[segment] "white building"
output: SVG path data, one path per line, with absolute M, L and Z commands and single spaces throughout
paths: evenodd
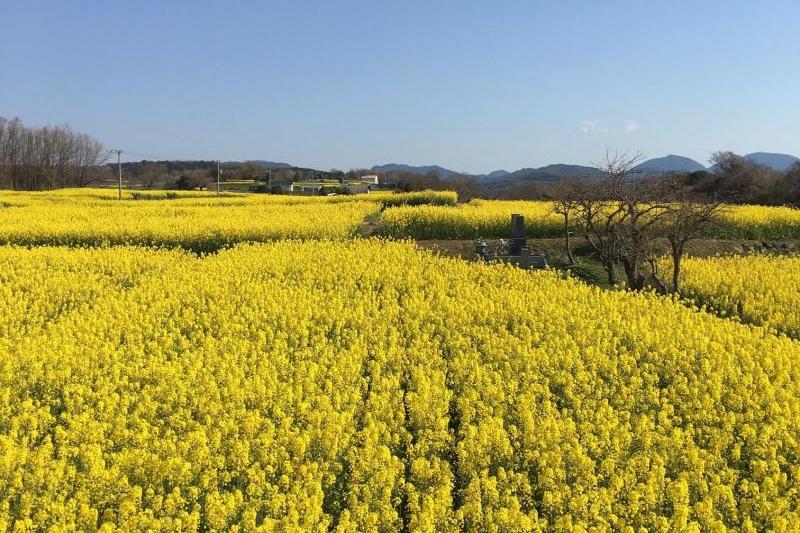
M 319 193 L 323 186 L 319 183 L 301 183 L 292 183 L 289 187 L 289 192 L 302 192 Z

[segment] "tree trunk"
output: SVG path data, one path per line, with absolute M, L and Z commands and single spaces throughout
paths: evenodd
M 683 254 L 683 245 L 676 242 L 671 243 L 672 251 L 673 271 L 672 282 L 672 287 L 673 293 L 678 293 L 680 289 L 680 276 L 681 262 Z
M 607 273 L 608 281 L 611 286 L 615 286 L 617 283 L 616 274 L 614 268 L 614 263 L 609 261 L 604 263 L 604 267 Z
M 644 287 L 644 278 L 639 271 L 638 266 L 635 260 L 627 259 L 622 259 L 623 266 L 626 276 L 629 288 L 632 290 L 641 291 Z
M 569 230 L 569 214 L 565 209 L 564 216 L 564 226 L 565 246 L 565 250 L 570 266 L 575 266 L 575 261 L 571 249 Z
M 657 261 L 653 257 L 649 257 L 648 260 L 651 270 L 653 282 L 659 294 L 667 294 L 671 291 L 661 279 L 658 274 Z

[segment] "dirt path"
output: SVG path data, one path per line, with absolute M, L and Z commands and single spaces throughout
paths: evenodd
M 366 217 L 362 224 L 360 226 L 356 234 L 361 237 L 369 237 L 380 236 L 382 232 L 383 224 L 380 217 L 380 213 L 379 213 Z

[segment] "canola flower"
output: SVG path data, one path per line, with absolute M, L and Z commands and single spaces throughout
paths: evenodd
M 547 271 L 532 273 L 504 265 L 473 264 L 426 254 L 409 243 L 355 240 L 241 245 L 201 258 L 184 251 L 121 247 L 98 249 L 0 247 L 0 530 L 332 531 L 791 531 L 800 521 L 800 343 L 689 308 L 654 295 L 603 291 Z
M 456 205 L 458 201 L 458 194 L 454 191 L 444 191 L 424 190 L 422 191 L 413 191 L 401 193 L 387 192 L 373 192 L 368 194 L 367 197 L 370 201 L 379 201 L 385 207 L 428 205 L 449 206 Z M 346 196 L 341 196 L 337 198 L 349 198 Z
M 510 216 L 515 213 L 524 215 L 526 219 L 526 230 L 529 238 L 560 237 L 563 233 L 563 224 L 560 217 L 553 212 L 552 204 L 548 202 L 521 201 L 473 200 L 471 202 L 453 207 L 443 207 L 426 205 L 390 208 L 383 212 L 381 218 L 385 224 L 388 235 L 399 238 L 408 237 L 418 239 L 469 239 L 479 237 L 508 237 L 511 231 Z
M 718 226 L 715 230 L 714 235 L 721 238 L 766 239 L 770 240 L 791 239 L 800 238 L 800 209 L 788 207 L 778 207 L 747 205 L 727 206 L 721 214 Z
M 130 244 L 154 246 L 183 247 L 196 251 L 212 251 L 243 241 L 265 241 L 289 238 L 315 239 L 320 238 L 343 238 L 353 235 L 366 217 L 378 213 L 379 205 L 371 202 L 350 202 L 342 205 L 326 204 L 303 204 L 293 205 L 226 202 L 199 204 L 192 200 L 177 202 L 77 203 L 45 204 L 0 208 L 0 244 L 92 246 Z
M 479 237 L 501 238 L 510 236 L 510 215 L 516 212 L 525 216 L 528 237 L 535 238 L 563 237 L 563 223 L 561 217 L 555 214 L 551 202 L 530 201 L 474 200 L 456 207 L 423 206 L 391 208 L 382 212 L 382 219 L 386 225 L 388 234 L 398 238 L 433 239 L 469 239 Z M 800 238 L 800 210 L 794 208 L 741 205 L 732 205 L 724 208 L 720 213 L 716 222 L 703 237 L 741 239 L 767 239 L 771 240 Z
M 456 193 L 449 191 L 422 191 L 407 193 L 381 192 L 361 195 L 309 196 L 226 194 L 221 197 L 204 191 L 126 191 L 126 200 L 116 200 L 116 192 L 108 189 L 67 189 L 51 192 L 0 192 L 0 244 L 94 246 L 127 244 L 132 245 L 182 247 L 199 252 L 213 251 L 240 242 L 261 242 L 279 239 L 317 239 L 344 238 L 353 236 L 365 219 L 376 216 L 385 206 L 430 204 L 443 205 L 456 202 Z M 143 195 L 135 200 L 133 194 Z
M 706 305 L 725 316 L 737 317 L 746 322 L 770 327 L 796 338 L 800 338 L 800 256 L 748 255 L 740 256 L 705 258 L 686 258 L 682 264 L 682 295 L 701 305 Z
M 154 190 L 141 189 L 137 190 L 123 189 L 123 200 L 193 200 L 198 203 L 225 202 L 230 203 L 230 199 L 237 199 L 241 202 L 263 204 L 334 203 L 361 201 L 379 202 L 385 206 L 414 205 L 456 205 L 458 197 L 456 192 L 427 190 L 406 192 L 379 191 L 366 194 L 322 196 L 308 195 L 280 195 L 252 194 L 224 191 L 219 197 L 214 190 Z M 115 188 L 68 188 L 49 191 L 25 192 L 0 190 L 0 202 L 12 205 L 29 205 L 40 202 L 60 203 L 69 202 L 83 202 L 101 200 L 118 201 L 118 193 Z
M 118 200 L 118 192 L 116 188 L 85 187 L 87 188 L 65 188 L 46 191 L 14 191 L 4 190 L 0 191 L 0 199 L 15 203 L 27 204 L 43 201 L 63 201 Z M 148 199 L 172 199 L 205 198 L 216 197 L 216 191 L 205 191 L 195 190 L 191 191 L 181 190 L 132 190 L 125 188 L 123 192 L 123 199 L 130 200 L 138 197 Z M 238 193 L 224 192 L 223 197 L 240 197 L 245 195 Z
M 375 216 L 384 205 L 401 205 L 405 203 L 455 203 L 455 193 L 444 191 L 422 191 L 410 193 L 381 193 L 332 197 L 229 194 L 220 197 L 204 191 L 140 191 L 135 193 L 156 201 L 133 200 L 131 191 L 126 191 L 126 201 L 116 201 L 116 191 L 105 189 L 68 189 L 50 192 L 0 192 L 0 244 L 89 246 L 127 244 L 176 247 L 180 246 L 196 251 L 212 251 L 242 241 L 264 241 L 287 238 L 341 238 L 353 235 L 365 218 Z

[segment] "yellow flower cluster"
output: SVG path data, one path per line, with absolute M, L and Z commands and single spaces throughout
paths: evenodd
M 466 204 L 453 207 L 419 206 L 388 209 L 381 215 L 389 234 L 395 237 L 407 237 L 419 239 L 469 239 L 479 237 L 506 237 L 510 235 L 510 215 L 516 212 L 525 216 L 528 236 L 534 238 L 559 237 L 563 235 L 563 219 L 553 212 L 553 203 L 541 201 L 510 201 L 474 200 Z M 787 207 L 776 207 L 737 205 L 725 207 L 721 212 L 716 223 L 705 236 L 713 238 L 753 239 L 781 239 L 800 238 L 800 210 Z
M 5 193 L 0 200 L 6 202 L 6 207 L 0 207 L 0 244 L 93 246 L 123 244 L 176 247 L 182 247 L 196 251 L 211 251 L 243 241 L 259 242 L 289 238 L 343 238 L 353 235 L 367 216 L 377 215 L 382 205 L 377 201 L 350 200 L 338 203 L 312 197 L 286 197 L 262 195 L 223 197 L 192 196 L 171 200 L 147 201 L 113 201 L 97 193 L 91 190 L 77 194 Z
M 351 236 L 367 216 L 378 212 L 378 205 L 370 202 L 352 202 L 345 205 L 320 204 L 284 205 L 263 205 L 257 204 L 235 205 L 217 204 L 213 205 L 169 204 L 145 202 L 122 205 L 107 202 L 103 204 L 33 205 L 23 207 L 0 208 L 0 244 L 38 245 L 49 244 L 77 246 L 96 246 L 112 244 L 134 244 L 156 246 L 183 247 L 196 251 L 211 251 L 242 241 L 264 241 L 286 238 L 338 238 Z
M 700 304 L 704 304 L 725 316 L 738 317 L 748 323 L 769 326 L 796 338 L 800 338 L 800 256 L 749 255 L 711 258 L 686 258 L 682 263 L 682 294 Z
M 748 205 L 737 205 L 733 206 L 727 206 L 721 214 L 719 228 L 715 229 L 715 234 L 720 237 L 752 239 L 793 239 L 800 238 L 800 209 L 787 207 L 775 207 Z
M 451 205 L 456 205 L 458 201 L 458 196 L 456 192 L 452 191 L 438 191 L 427 190 L 423 191 L 414 191 L 402 193 L 382 192 L 377 192 L 371 193 L 366 197 L 370 200 L 380 201 L 384 207 L 426 205 L 438 205 L 442 206 Z M 346 196 L 338 198 L 348 198 Z
M 223 192 L 220 197 L 226 200 L 236 198 L 240 203 L 273 204 L 321 203 L 334 203 L 360 201 L 378 202 L 387 207 L 403 205 L 456 205 L 458 197 L 455 191 L 441 191 L 425 190 L 400 193 L 389 191 L 380 191 L 367 194 L 322 196 L 304 195 L 272 195 Z M 88 200 L 118 200 L 118 190 L 111 188 L 72 188 L 51 191 L 33 192 L 0 191 L 0 205 L 27 205 L 38 202 L 62 203 L 72 201 L 84 202 Z M 180 200 L 193 199 L 197 201 L 218 202 L 221 200 L 214 191 L 136 190 L 123 189 L 123 200 Z
M 33 248 L 1 247 L 0 257 L 0 530 L 85 530 L 394 531 L 791 531 L 800 521 L 800 343 L 707 314 L 656 296 L 603 291 L 547 271 L 532 273 L 504 265 L 471 264 L 418 251 L 411 243 L 353 240 L 243 245 L 202 257 L 178 250 Z
M 384 211 L 382 217 L 388 234 L 395 237 L 409 237 L 419 239 L 470 239 L 478 237 L 508 237 L 511 231 L 510 216 L 515 213 L 524 215 L 526 219 L 526 229 L 529 237 L 536 238 L 557 237 L 563 235 L 563 223 L 561 218 L 553 212 L 552 202 L 523 201 L 474 200 L 456 207 L 443 207 L 426 205 L 391 208 Z
M 431 204 L 443 205 L 456 204 L 456 193 L 449 191 L 422 191 L 406 193 L 381 192 L 361 195 L 315 196 L 256 195 L 226 193 L 221 197 L 202 191 L 153 191 L 125 192 L 124 201 L 117 201 L 117 191 L 107 189 L 67 189 L 53 192 L 0 192 L 0 244 L 93 246 L 117 244 L 180 247 L 200 252 L 211 251 L 240 242 L 261 242 L 279 239 L 340 238 L 354 235 L 366 218 L 375 216 L 386 206 Z
M 48 191 L 10 191 L 6 190 L 0 191 L 0 200 L 15 205 L 22 204 L 26 205 L 38 201 L 52 201 L 50 202 L 97 200 L 118 200 L 118 191 L 114 188 L 86 188 L 67 188 Z M 197 198 L 209 198 L 216 197 L 216 191 L 192 191 L 176 190 L 172 191 L 162 190 L 135 190 L 124 189 L 122 193 L 123 199 L 130 200 L 136 197 L 147 199 L 174 199 Z M 225 192 L 222 197 L 240 197 L 244 194 Z

